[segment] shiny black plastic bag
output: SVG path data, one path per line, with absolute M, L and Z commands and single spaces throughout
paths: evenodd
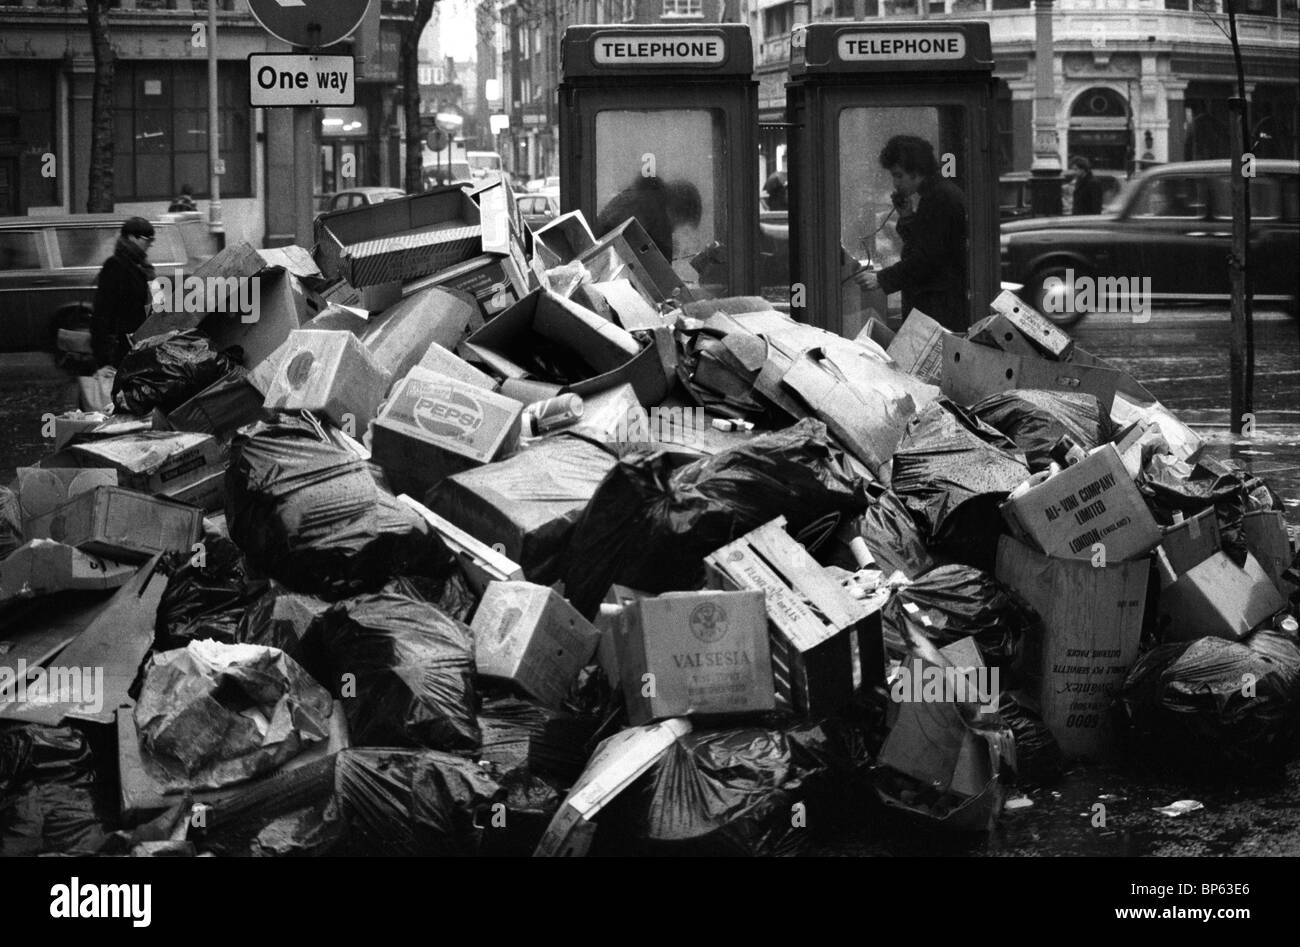
M 113 400 L 118 411 L 139 415 L 147 415 L 156 408 L 167 414 L 239 366 L 239 362 L 214 349 L 208 336 L 196 329 L 171 332 L 143 340 L 129 351 L 118 368 L 113 384 Z
M 607 475 L 578 521 L 566 553 L 564 579 L 567 598 L 585 616 L 592 617 L 611 584 L 618 583 L 649 592 L 694 589 L 703 583 L 703 558 L 734 539 L 784 514 L 791 535 L 827 513 L 857 513 L 867 506 L 862 488 L 819 420 L 805 420 L 781 431 L 757 437 L 738 447 L 674 469 L 671 455 L 665 452 L 629 454 Z
M 31 724 L 0 729 L 0 856 L 51 854 L 93 854 L 101 849 L 115 827 L 116 816 L 110 793 L 96 784 L 92 752 L 85 735 L 70 727 L 53 727 Z
M 361 595 L 335 604 L 315 621 L 302 643 L 302 665 L 343 701 L 353 746 L 410 746 L 444 750 L 475 749 L 482 738 L 476 718 L 478 700 L 474 685 L 474 646 L 471 630 L 422 599 L 393 592 Z
M 0 559 L 4 559 L 24 542 L 21 524 L 21 514 L 16 494 L 8 488 L 0 486 Z
M 484 831 L 491 831 L 492 805 L 505 799 L 504 791 L 477 762 L 431 750 L 378 749 L 350 749 L 339 752 L 335 766 L 335 794 L 331 815 L 344 825 L 341 843 L 331 854 L 372 857 L 471 856 L 478 854 Z
M 448 550 L 417 513 L 377 486 L 362 459 L 333 443 L 311 415 L 282 414 L 272 423 L 259 423 L 242 429 L 234 438 L 226 478 L 226 510 L 231 536 L 254 566 L 290 588 L 332 600 L 378 589 L 397 573 L 445 577 L 455 564 Z
M 941 398 L 927 406 L 908 422 L 894 456 L 890 485 L 920 527 L 929 548 L 957 561 L 991 571 L 995 562 L 997 539 L 1003 528 L 999 507 L 1010 492 L 1030 476 L 1029 469 L 1011 454 L 1016 448 L 1006 437 L 947 400 Z
M 1128 675 L 1122 693 L 1122 706 L 1132 725 L 1133 744 L 1142 758 L 1192 773 L 1237 777 L 1275 775 L 1300 747 L 1300 650 L 1290 638 L 1265 628 L 1242 642 L 1213 637 L 1160 645 L 1140 658 Z
M 900 571 L 910 579 L 915 579 L 936 566 L 937 562 L 927 550 L 923 536 L 911 514 L 896 493 L 891 490 L 873 485 L 868 487 L 868 495 L 876 494 L 869 508 L 856 521 L 858 534 L 863 538 L 877 565 L 887 575 Z
M 909 584 L 896 590 L 886 603 L 882 612 L 883 625 L 906 642 L 910 641 L 905 620 L 909 616 L 912 628 L 926 637 L 938 649 L 965 637 L 973 637 L 986 666 L 1020 670 L 1027 636 L 1036 632 L 1034 615 L 989 573 L 962 564 L 949 564 L 936 567 Z M 1013 682 L 1004 679 L 1003 687 Z
M 1028 467 L 1034 472 L 1047 469 L 1051 463 L 1050 449 L 1063 436 L 1068 436 L 1086 451 L 1111 440 L 1114 432 L 1109 416 L 1103 412 L 1096 396 L 1086 394 L 1028 389 L 1017 389 L 993 394 L 972 406 L 971 413 L 990 426 L 1010 438 L 1026 456 Z
M 244 610 L 234 629 L 234 642 L 278 648 L 298 661 L 301 653 L 301 642 L 318 616 L 330 606 L 319 598 L 294 592 L 271 579 L 261 595 Z
M 1065 759 L 1057 742 L 1037 711 L 1032 708 L 1022 696 L 1015 692 L 1002 690 L 998 712 L 1013 734 L 1015 745 L 1015 759 L 1017 775 L 1025 779 L 1039 781 L 1060 775 L 1065 769 Z
M 178 552 L 165 556 L 160 569 L 170 577 L 161 598 L 156 615 L 154 649 L 160 651 L 183 648 L 192 640 L 212 639 L 229 644 L 237 641 L 237 628 L 249 609 L 268 589 L 267 581 L 251 575 L 246 560 L 237 546 L 227 538 L 215 532 L 207 532 L 199 559 L 193 551 Z

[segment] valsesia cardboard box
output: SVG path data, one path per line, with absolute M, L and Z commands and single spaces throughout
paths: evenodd
M 289 410 L 308 410 L 322 415 L 355 438 L 363 435 L 388 387 L 388 377 L 359 340 L 347 331 L 297 330 L 289 337 L 287 346 L 271 380 L 264 404 L 268 409 Z
M 201 535 L 203 512 L 194 507 L 146 495 L 119 487 L 98 487 L 81 494 L 50 515 L 49 538 L 78 548 L 89 553 L 118 561 L 137 562 L 165 552 L 190 552 Z
M 1031 641 L 1027 661 L 1043 719 L 1067 757 L 1104 759 L 1115 752 L 1115 735 L 1110 720 L 1110 707 L 1138 653 L 1145 608 L 1151 560 L 1144 558 L 1129 562 L 1109 560 L 1105 566 L 1094 566 L 1091 562 L 1046 556 L 1006 535 L 999 540 L 995 577 L 1027 601 L 1042 620 L 1042 636 Z
M 776 706 L 764 593 L 757 591 L 705 591 L 668 593 L 635 601 L 628 606 L 617 658 L 630 722 L 636 725 L 656 719 L 694 714 L 729 714 L 771 710 Z
M 454 473 L 498 459 L 517 444 L 522 404 L 463 381 L 416 367 L 398 382 L 372 429 L 372 457 L 386 471 L 396 491 L 422 496 L 424 490 Z
M 599 633 L 584 617 L 550 588 L 526 582 L 494 582 L 489 585 L 472 621 L 477 674 L 510 680 L 547 707 L 559 710 L 579 672 L 590 660 L 596 649 Z
M 1094 560 L 1099 543 L 1106 562 L 1128 561 L 1145 555 L 1160 542 L 1161 532 L 1112 444 L 1105 444 L 1095 449 L 1082 460 L 1003 504 L 1002 513 L 1013 533 L 1030 541 L 1048 555 L 1066 558 Z

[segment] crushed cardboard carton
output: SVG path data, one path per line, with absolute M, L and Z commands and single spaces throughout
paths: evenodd
M 1294 558 L 1284 516 L 1280 511 L 1253 511 L 1243 515 L 1242 530 L 1246 545 L 1270 577 L 1278 590 L 1283 591 L 1282 575 L 1290 566 Z
M 471 385 L 490 391 L 496 389 L 496 383 L 491 377 L 477 369 L 435 341 L 430 344 L 418 364 L 419 368 L 456 379 Z
M 191 506 L 150 496 L 120 487 L 99 486 L 78 495 L 49 515 L 49 538 L 113 560 L 137 562 L 160 553 L 173 552 L 190 552 L 202 533 L 202 511 Z
M 1217 552 L 1184 573 L 1177 575 L 1167 557 L 1161 553 L 1156 558 L 1161 584 L 1159 596 L 1159 619 L 1166 641 L 1180 641 L 1209 636 L 1238 640 L 1288 605 L 1254 555 L 1247 554 L 1245 566 L 1237 566 L 1224 552 Z
M 936 321 L 918 310 L 912 310 L 886 347 L 886 352 L 902 371 L 919 378 L 929 384 L 938 385 L 942 376 L 944 360 L 943 340 L 952 334 Z
M 142 492 L 171 497 L 215 473 L 224 471 L 225 461 L 221 444 L 211 435 L 198 433 L 153 431 L 105 440 L 100 440 L 73 445 L 69 449 L 84 467 L 105 467 L 117 470 L 120 485 Z
M 1119 373 L 1111 369 L 1085 366 L 1072 362 L 1063 362 L 1002 351 L 947 333 L 943 338 L 942 392 L 958 404 L 968 407 L 990 395 L 1014 389 L 1037 389 L 1090 394 L 1096 396 L 1105 411 L 1110 411 L 1120 379 Z
M 1021 333 L 1024 338 L 1031 342 L 1049 358 L 1067 360 L 1073 351 L 1073 340 L 1063 331 L 1010 291 L 1004 290 L 990 303 L 990 308 L 1009 322 Z
M 361 336 L 361 341 L 386 376 L 390 385 L 418 364 L 430 345 L 437 344 L 452 350 L 484 322 L 475 302 L 466 294 L 443 288 L 433 287 L 407 296 L 380 315 L 372 318 Z
M 1183 518 L 1179 514 L 1179 521 L 1171 526 L 1163 528 L 1160 545 L 1175 574 L 1180 575 L 1208 558 L 1222 548 L 1217 518 L 1214 509 L 1209 508 L 1194 516 Z
M 115 562 L 85 553 L 71 546 L 50 540 L 36 539 L 21 546 L 0 562 L 0 603 L 19 598 L 37 597 L 63 591 L 99 590 L 116 588 L 130 580 L 139 566 Z
M 312 411 L 327 418 L 346 432 L 356 436 L 363 435 L 388 387 L 388 377 L 359 339 L 348 332 L 300 329 L 289 335 L 287 347 L 271 379 L 264 403 L 267 409 Z
M 29 467 L 17 469 L 17 494 L 23 534 L 28 539 L 49 539 L 49 519 L 53 512 L 81 494 L 100 486 L 117 486 L 119 482 L 117 470 L 107 468 L 60 468 Z

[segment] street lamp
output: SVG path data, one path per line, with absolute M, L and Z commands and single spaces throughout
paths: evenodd
M 1062 181 L 1059 151 L 1059 136 L 1056 129 L 1056 114 L 1057 104 L 1054 93 L 1053 46 L 1053 29 L 1052 16 L 1054 0 L 1035 0 L 1035 99 L 1033 123 L 1034 157 L 1031 167 L 1031 204 L 1035 216 L 1060 215 L 1062 208 L 1061 185 Z

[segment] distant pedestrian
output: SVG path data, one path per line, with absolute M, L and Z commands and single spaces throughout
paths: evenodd
M 154 226 L 142 217 L 130 217 L 124 223 L 116 242 L 113 256 L 105 261 L 97 277 L 91 324 L 92 348 L 98 366 L 116 368 L 130 348 L 131 336 L 146 319 L 150 311 L 151 295 L 149 284 L 155 277 L 155 269 L 147 260 L 148 251 L 155 239 Z
M 183 184 L 181 188 L 181 193 L 171 204 L 168 209 L 168 212 L 190 212 L 199 210 L 192 196 L 192 187 L 188 184 Z
M 782 172 L 775 172 L 767 180 L 763 189 L 767 197 L 768 209 L 772 211 L 788 210 L 788 196 L 787 185 Z
M 594 235 L 600 237 L 622 225 L 629 217 L 635 217 L 669 263 L 674 260 L 673 239 L 674 230 L 683 225 L 698 227 L 702 217 L 702 197 L 697 187 L 687 181 L 667 183 L 656 177 L 639 177 L 635 183 L 616 194 L 599 212 L 595 222 Z
M 1103 200 L 1103 189 L 1101 184 L 1092 173 L 1090 163 L 1085 157 L 1077 156 L 1070 163 L 1069 167 L 1074 186 L 1072 201 L 1072 215 L 1089 215 L 1101 213 Z

